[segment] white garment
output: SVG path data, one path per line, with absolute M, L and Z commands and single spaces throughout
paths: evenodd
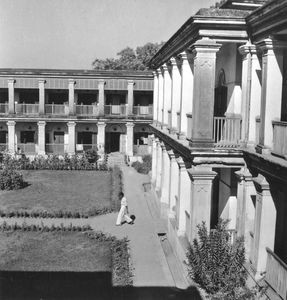
M 123 197 L 121 201 L 121 207 L 119 212 L 118 215 L 116 223 L 116 225 L 121 225 L 121 224 L 123 220 L 123 219 L 128 223 L 132 222 L 132 220 L 127 213 L 127 201 L 125 197 Z

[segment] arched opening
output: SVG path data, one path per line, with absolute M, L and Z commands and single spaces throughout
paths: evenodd
M 223 117 L 227 109 L 227 89 L 226 82 L 225 73 L 223 69 L 221 69 L 219 73 L 218 78 L 217 86 L 215 89 L 214 109 L 214 116 L 217 117 Z

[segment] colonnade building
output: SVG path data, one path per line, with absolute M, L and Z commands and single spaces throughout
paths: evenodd
M 154 135 L 153 142 L 152 182 L 155 190 L 161 215 L 166 219 L 169 237 L 172 241 L 178 255 L 183 259 L 187 244 L 192 242 L 197 235 L 197 225 L 204 221 L 209 229 L 214 228 L 219 218 L 230 219 L 229 228 L 231 235 L 244 236 L 248 269 L 251 275 L 256 279 L 264 277 L 274 294 L 287 300 L 287 125 L 287 2 L 282 0 L 264 1 L 228 0 L 219 8 L 201 9 L 185 23 L 165 44 L 151 60 L 150 65 L 154 70 L 154 122 L 151 126 Z
M 106 153 L 118 151 L 130 156 L 148 152 L 148 145 L 147 140 L 149 129 L 148 125 L 153 119 L 153 77 L 151 72 L 108 71 L 76 70 L 0 69 L 0 144 L 1 150 L 7 150 L 12 154 L 20 152 L 29 156 L 51 154 L 71 154 L 80 153 L 88 149 L 97 149 Z

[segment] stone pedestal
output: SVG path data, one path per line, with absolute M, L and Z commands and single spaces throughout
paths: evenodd
M 127 135 L 126 148 L 127 146 L 126 151 L 126 155 L 131 156 L 133 156 L 133 141 L 134 131 L 133 133 L 134 124 L 132 123 L 127 123 L 126 125 L 127 131 Z
M 197 225 L 205 222 L 206 226 L 209 231 L 210 227 L 211 211 L 212 189 L 213 180 L 217 174 L 216 172 L 212 171 L 210 167 L 195 167 L 188 171 L 191 179 L 191 198 L 190 211 L 191 213 L 190 218 L 191 222 L 190 227 L 190 241 L 197 237 Z
M 192 112 L 193 100 L 193 71 L 190 64 L 188 57 L 189 56 L 187 52 L 182 52 L 184 53 L 181 53 L 182 62 L 181 77 L 182 78 L 181 83 L 181 109 L 180 107 L 181 115 L 181 124 L 180 133 L 186 135 L 187 131 L 187 118 L 186 114 L 191 114 Z
M 38 124 L 38 154 L 41 155 L 45 155 L 45 130 L 46 122 L 44 121 L 39 121 Z
M 216 56 L 216 52 L 218 52 L 221 46 L 214 41 L 207 38 L 203 38 L 192 45 L 192 52 L 194 56 L 194 74 L 193 97 L 193 108 L 191 145 L 195 147 L 202 147 L 206 146 L 208 147 L 213 145 L 213 130 L 214 108 L 214 96 L 215 78 Z
M 75 153 L 75 131 L 76 123 L 74 122 L 69 122 L 67 123 L 68 129 L 68 148 L 67 153 L 70 155 L 74 155 Z
M 39 80 L 38 85 L 39 83 L 39 113 L 40 115 L 44 115 L 45 113 L 45 85 L 46 81 L 44 80 Z
M 159 90 L 158 81 L 158 76 L 157 72 L 153 72 L 154 78 L 154 84 L 153 101 L 153 118 L 156 123 L 158 122 L 158 88 Z
M 98 122 L 97 127 L 98 127 L 97 140 L 97 148 L 99 152 L 99 153 L 103 154 L 105 151 L 105 131 L 106 123 L 104 122 Z
M 177 114 L 180 110 L 181 98 L 181 76 L 178 64 L 178 59 L 173 57 L 170 61 L 171 61 L 172 71 L 172 94 L 171 115 L 171 127 L 177 130 L 178 131 L 179 130 L 177 122 Z
M 272 252 L 274 249 L 275 238 L 276 222 L 276 208 L 270 192 L 269 184 L 263 176 L 259 174 L 259 176 L 253 179 L 254 183 L 257 193 L 256 198 L 255 219 L 254 234 L 254 238 L 251 253 L 251 267 L 255 275 L 255 279 L 258 279 L 262 277 L 262 273 L 266 270 L 267 255 L 266 248 L 267 246 Z
M 74 90 L 75 84 L 76 82 L 72 79 L 70 79 L 69 82 L 69 115 L 74 115 L 75 113 L 75 99 Z
M 16 145 L 15 130 L 16 122 L 14 121 L 9 121 L 7 122 L 8 132 L 8 150 L 10 154 L 15 154 L 16 149 Z
M 282 48 L 287 45 L 287 44 L 281 44 L 271 39 L 267 39 L 258 44 L 263 52 L 262 59 L 262 78 L 261 101 L 260 121 L 259 142 L 256 148 L 257 153 L 269 153 L 273 147 L 273 133 L 272 120 L 279 121 L 281 117 L 282 86 L 283 76 L 283 53 Z
M 15 80 L 13 79 L 9 79 L 8 82 L 8 110 L 9 114 L 14 114 L 15 112 L 15 105 L 14 92 L 14 88 Z
M 99 115 L 102 116 L 104 115 L 104 108 L 105 102 L 104 91 L 105 81 L 103 80 L 99 80 L 98 83 L 99 98 L 98 99 Z
M 128 114 L 129 116 L 133 115 L 134 99 L 134 95 L 133 90 L 134 86 L 134 82 L 133 80 L 129 80 L 127 81 L 128 97 Z

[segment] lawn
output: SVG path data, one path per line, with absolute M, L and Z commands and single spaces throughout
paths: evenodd
M 23 189 L 11 191 L 0 191 L 0 210 L 5 211 L 21 210 L 36 211 L 44 211 L 53 212 L 57 211 L 86 212 L 90 212 L 97 209 L 111 208 L 111 193 L 112 177 L 110 171 L 59 171 L 43 170 L 39 171 L 21 171 L 25 180 L 30 185 Z

